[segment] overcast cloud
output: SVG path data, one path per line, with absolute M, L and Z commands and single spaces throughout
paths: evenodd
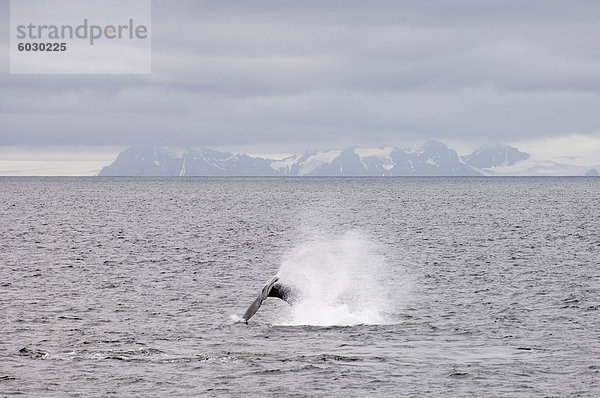
M 266 152 L 293 152 L 311 148 L 392 145 L 406 146 L 433 138 L 467 148 L 490 142 L 537 142 L 571 136 L 584 137 L 588 145 L 600 145 L 600 11 L 599 1 L 450 1 L 171 1 L 155 0 L 152 4 L 152 74 L 134 76 L 8 75 L 8 0 L 0 0 L 0 12 L 3 17 L 0 86 L 0 146 L 124 146 L 137 143 L 204 146 Z

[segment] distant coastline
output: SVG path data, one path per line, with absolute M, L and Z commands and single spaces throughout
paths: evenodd
M 485 145 L 466 156 L 459 156 L 456 151 L 437 141 L 428 141 L 420 149 L 408 150 L 390 146 L 371 148 L 352 147 L 342 150 L 310 150 L 282 159 L 271 159 L 227 152 L 222 152 L 200 147 L 132 146 L 119 153 L 115 161 L 101 170 L 98 176 L 165 177 L 201 176 L 212 177 L 241 177 L 245 176 L 264 177 L 288 176 L 293 177 L 370 177 L 481 176 L 593 176 L 599 174 L 595 167 L 532 160 L 530 155 L 511 146 L 501 144 Z

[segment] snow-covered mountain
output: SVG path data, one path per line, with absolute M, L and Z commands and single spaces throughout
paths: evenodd
M 133 146 L 120 153 L 115 161 L 101 170 L 99 176 L 570 176 L 594 176 L 600 166 L 571 162 L 566 164 L 564 158 L 538 159 L 507 145 L 485 145 L 467 156 L 459 157 L 455 151 L 436 141 L 429 141 L 417 150 L 405 150 L 390 146 L 371 148 L 350 147 L 344 150 L 311 150 L 282 159 L 277 160 L 194 147 L 173 147 Z
M 600 176 L 600 172 L 596 169 L 589 169 L 584 175 L 584 176 L 589 177 L 596 177 Z
M 247 176 L 272 175 L 271 161 L 260 158 L 255 158 L 245 155 L 237 155 L 200 148 L 186 148 L 139 146 L 133 146 L 121 152 L 112 164 L 103 168 L 99 174 L 101 176 L 228 176 L 232 175 Z
M 482 169 L 486 169 L 503 166 L 511 166 L 522 160 L 526 160 L 530 158 L 529 154 L 520 151 L 516 148 L 511 146 L 499 144 L 494 144 L 481 147 L 468 156 L 464 157 L 464 161 L 470 165 Z
M 479 169 L 483 174 L 491 176 L 593 176 L 593 174 L 589 175 L 587 173 L 592 170 L 589 165 L 584 166 L 570 163 L 564 163 L 564 161 L 548 160 L 530 158 L 510 166 L 500 166 L 487 169 Z
M 589 175 L 585 172 L 592 172 L 592 177 L 594 168 L 590 169 L 590 165 L 584 160 L 569 156 L 561 156 L 548 159 L 534 156 L 507 145 L 496 144 L 494 145 L 486 145 L 477 149 L 471 154 L 462 158 L 464 162 L 474 168 L 482 174 L 488 176 L 580 176 Z
M 99 176 L 477 176 L 483 174 L 460 159 L 455 151 L 436 141 L 430 141 L 417 150 L 404 150 L 394 147 L 364 148 L 352 147 L 342 151 L 336 150 L 325 151 L 312 150 L 280 160 L 266 159 L 239 154 L 215 151 L 203 148 L 180 148 L 137 146 L 131 147 L 120 153 L 115 161 L 101 170 Z

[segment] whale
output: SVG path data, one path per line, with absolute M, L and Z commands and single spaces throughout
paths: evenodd
M 251 304 L 242 317 L 243 321 L 247 323 L 250 318 L 255 315 L 265 300 L 269 297 L 275 297 L 280 299 L 293 306 L 297 299 L 297 295 L 291 287 L 278 282 L 280 277 L 275 276 L 268 284 L 264 286 L 260 294 Z

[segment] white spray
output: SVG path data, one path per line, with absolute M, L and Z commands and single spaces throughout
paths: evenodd
M 393 311 L 394 293 L 402 293 L 402 286 L 391 286 L 389 277 L 403 270 L 387 265 L 383 255 L 378 252 L 379 247 L 364 234 L 357 231 L 351 231 L 337 237 L 315 236 L 295 248 L 285 257 L 278 273 L 281 283 L 292 286 L 300 294 L 300 298 L 291 309 L 291 319 L 285 324 L 298 325 L 313 325 L 326 326 L 337 325 L 378 324 L 391 322 L 385 314 Z

